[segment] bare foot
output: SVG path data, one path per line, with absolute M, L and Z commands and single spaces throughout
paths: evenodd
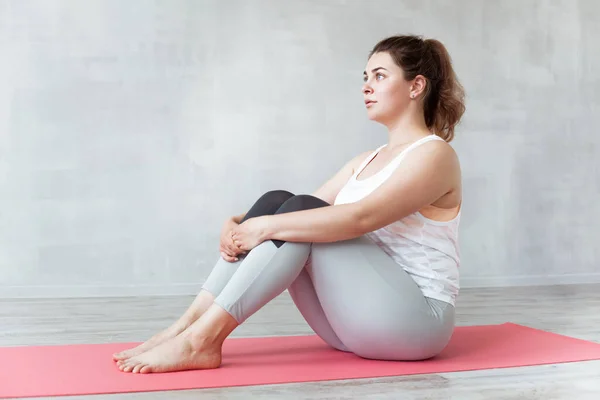
M 113 354 L 113 361 L 124 360 L 139 355 L 171 339 L 175 337 L 186 329 L 186 326 L 182 325 L 174 324 L 174 325 L 155 335 L 145 342 L 133 348 L 117 353 Z
M 201 290 L 183 316 L 175 322 L 172 326 L 157 334 L 144 343 L 134 348 L 121 352 L 113 354 L 113 358 L 115 361 L 127 359 L 141 354 L 175 337 L 184 331 L 198 319 L 212 304 L 214 300 L 214 296 L 209 292 L 205 290 Z
M 186 335 L 179 335 L 172 339 L 159 345 L 140 355 L 124 360 L 117 361 L 118 368 L 123 372 L 144 373 L 155 373 L 170 372 L 197 369 L 211 369 L 218 368 L 221 363 L 221 347 L 218 345 L 202 345 L 199 347 L 194 347 Z

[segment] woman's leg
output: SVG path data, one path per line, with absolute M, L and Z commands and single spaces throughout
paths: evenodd
M 205 293 L 209 293 L 211 300 L 211 304 L 215 297 L 218 296 L 242 263 L 244 259 L 248 254 L 244 254 L 239 256 L 239 261 L 232 263 L 227 262 L 221 256 L 204 283 L 200 294 Z M 274 191 L 270 191 L 261 196 L 249 210 L 241 222 L 242 223 L 248 219 L 260 216 L 275 214 L 290 198 L 294 197 L 294 194 L 287 191 L 279 190 Z
M 239 255 L 239 261 L 231 263 L 220 257 L 219 258 L 197 296 L 189 307 L 180 318 L 169 327 L 153 336 L 145 342 L 134 348 L 117 353 L 113 355 L 113 360 L 124 360 L 142 353 L 176 336 L 182 332 L 195 322 L 213 303 L 215 296 L 219 295 L 223 288 L 242 262 L 245 255 Z M 282 190 L 275 190 L 267 192 L 261 196 L 247 212 L 241 223 L 250 218 L 266 215 L 272 215 L 288 200 L 295 194 Z
M 119 364 L 120 370 L 138 372 L 161 372 L 188 369 L 215 368 L 220 365 L 222 344 L 227 336 L 242 322 L 293 283 L 306 265 L 311 278 L 325 317 L 334 333 L 350 351 L 367 358 L 410 360 L 429 358 L 443 349 L 452 334 L 454 318 L 453 306 L 425 298 L 410 276 L 374 243 L 364 236 L 354 240 L 332 243 L 313 244 L 312 265 L 305 264 L 311 251 L 311 244 L 275 241 L 265 241 L 251 251 L 206 313 L 182 334 L 142 355 Z M 287 204 L 294 211 L 307 208 L 297 206 L 312 196 L 294 196 L 280 208 L 284 213 Z
M 454 329 L 454 308 L 451 304 L 438 300 L 426 298 L 411 276 L 396 262 L 369 238 L 368 234 L 354 239 L 332 243 L 312 243 L 311 263 L 307 269 L 327 319 L 338 336 L 351 352 L 365 358 L 388 360 L 420 360 L 432 357 L 442 351 L 449 341 Z
M 288 289 L 289 294 L 297 307 L 311 328 L 329 345 L 339 350 L 348 351 L 332 329 L 325 316 L 306 268 L 301 268 L 300 272 Z M 268 210 L 269 214 L 277 214 L 329 206 L 327 202 L 313 196 L 304 195 L 298 196 L 291 200 L 292 194 L 288 192 L 283 192 Z M 230 264 L 229 268 L 214 269 L 203 288 L 218 296 L 238 268 L 240 261 Z M 285 242 L 274 239 L 275 246 L 267 245 L 260 248 L 261 254 L 253 254 L 259 264 L 264 262 L 265 257 L 270 258 Z M 306 245 L 299 245 L 300 255 L 287 254 L 286 259 L 294 259 L 298 257 L 298 262 L 304 266 L 310 263 L 310 258 L 305 262 Z M 232 300 L 225 300 L 221 298 L 218 302 L 225 308 L 227 304 L 233 304 Z M 267 298 L 276 296 L 284 290 L 278 287 L 273 294 L 267 294 Z M 250 277 L 240 275 L 237 282 L 245 282 Z M 230 286 L 229 291 L 235 293 L 239 291 L 239 286 Z M 243 322 L 247 317 L 237 315 L 238 323 Z M 259 296 L 258 305 L 266 302 Z M 246 311 L 242 313 L 246 315 L 255 311 Z M 249 294 L 246 296 L 252 298 L 257 297 Z M 250 274 L 255 272 L 249 267 Z M 278 201 L 282 202 L 275 208 Z M 259 210 L 264 212 L 264 206 Z M 277 275 L 269 274 L 273 278 Z M 264 213 L 259 215 L 268 215 Z
M 214 302 L 228 313 L 240 324 L 287 288 L 293 284 L 307 263 L 310 253 L 311 243 L 286 242 L 279 240 L 268 240 L 257 246 L 250 252 Z M 274 214 L 278 214 L 328 206 L 329 204 L 318 198 L 307 195 L 299 195 L 289 199 Z
M 342 351 L 350 351 L 342 342 L 334 331 L 325 314 L 315 289 L 311 278 L 309 272 L 312 268 L 310 256 L 308 261 L 297 277 L 288 289 L 290 295 L 296 306 L 306 321 L 313 330 L 322 340 L 335 349 Z
M 366 358 L 397 360 L 420 360 L 435 356 L 447 345 L 454 330 L 454 307 L 450 304 L 439 300 L 426 298 L 411 276 L 395 261 L 370 239 L 368 234 L 355 239 L 330 243 L 289 243 L 277 240 L 267 241 L 257 247 L 253 264 L 243 265 L 217 299 L 215 303 L 232 316 L 238 324 L 242 323 L 251 315 L 284 290 L 287 285 L 296 305 L 313 330 L 328 344 L 337 349 L 349 351 Z M 291 198 L 276 213 L 282 213 L 329 206 L 329 204 L 315 197 L 303 195 Z
M 128 372 L 162 372 L 187 369 L 215 368 L 220 365 L 221 347 L 226 337 L 240 324 L 292 284 L 305 266 L 309 256 L 311 244 L 267 240 L 250 251 L 218 295 L 213 304 L 200 318 L 185 331 L 170 341 L 162 344 L 139 356 L 130 358 L 124 362 L 119 361 L 119 369 Z M 311 196 L 301 195 L 289 199 L 276 212 L 281 213 L 326 206 L 330 204 Z

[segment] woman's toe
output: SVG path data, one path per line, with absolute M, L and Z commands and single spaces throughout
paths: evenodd
M 144 365 L 140 363 L 140 364 L 135 365 L 132 371 L 134 373 L 139 373 L 140 371 L 144 366 Z
M 148 373 L 152 372 L 151 369 L 152 368 L 148 365 L 143 366 L 140 370 L 140 373 Z
M 131 368 L 131 364 L 127 363 L 123 363 L 121 366 L 121 371 L 128 372 L 129 372 L 128 369 Z

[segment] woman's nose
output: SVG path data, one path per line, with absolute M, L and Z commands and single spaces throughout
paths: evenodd
M 371 94 L 373 92 L 371 87 L 369 85 L 365 84 L 364 83 L 362 90 L 363 94 Z

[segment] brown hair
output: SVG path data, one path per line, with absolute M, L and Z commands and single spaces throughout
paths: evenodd
M 369 59 L 374 53 L 385 52 L 389 53 L 398 66 L 403 69 L 406 80 L 412 80 L 418 75 L 424 76 L 427 81 L 423 100 L 425 121 L 428 128 L 447 142 L 451 141 L 454 137 L 454 129 L 460 120 L 465 111 L 464 96 L 464 89 L 458 80 L 452 66 L 451 58 L 445 47 L 440 41 L 433 39 L 423 40 L 421 36 L 409 35 L 387 37 L 376 44 L 370 54 Z

